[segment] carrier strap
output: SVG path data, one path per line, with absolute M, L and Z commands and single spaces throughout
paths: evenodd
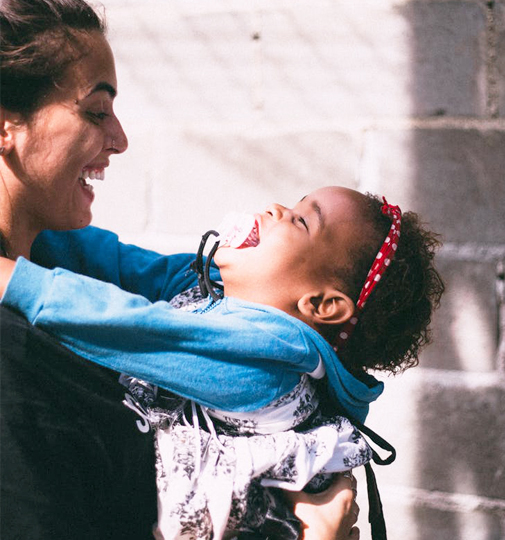
M 374 471 L 370 461 L 365 466 L 367 485 L 369 512 L 369 521 L 371 528 L 371 532 L 372 540 L 387 540 L 386 526 L 384 516 L 382 504 Z M 390 453 L 386 458 L 381 458 L 376 451 L 372 448 L 372 460 L 378 465 L 387 465 L 392 463 L 396 457 L 396 450 L 392 445 L 368 427 L 361 422 L 353 418 L 348 418 L 352 423 L 376 445 Z
M 371 528 L 372 540 L 387 540 L 386 528 L 382 504 L 377 485 L 376 478 L 371 465 L 370 462 L 365 465 L 365 469 L 367 481 L 367 486 L 369 506 L 369 521 Z
M 378 453 L 372 448 L 372 460 L 378 465 L 390 465 L 396 458 L 396 449 L 388 442 L 375 432 L 358 420 L 350 415 L 346 415 L 353 425 L 369 438 L 371 441 L 382 449 L 388 451 L 390 455 L 385 458 L 380 457 Z

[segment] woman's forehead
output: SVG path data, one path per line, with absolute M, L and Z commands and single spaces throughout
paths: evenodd
M 117 81 L 113 54 L 106 38 L 99 32 L 91 32 L 93 33 L 83 35 L 80 40 L 82 47 L 82 57 L 69 65 L 61 86 L 67 91 L 79 90 L 81 98 L 86 97 L 95 91 L 104 90 L 108 92 L 113 99 L 117 92 Z

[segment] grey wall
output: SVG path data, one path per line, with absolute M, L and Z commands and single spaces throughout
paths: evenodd
M 392 466 L 377 471 L 391 540 L 503 540 L 505 536 L 505 319 L 503 270 L 498 270 L 505 257 L 505 2 L 409 0 L 103 0 L 110 25 L 109 35 L 116 57 L 120 91 L 116 108 L 131 141 L 127 154 L 113 159 L 104 184 L 96 187 L 95 224 L 116 230 L 124 240 L 164 251 L 195 250 L 201 233 L 213 226 L 230 208 L 256 212 L 272 201 L 291 204 L 316 187 L 335 184 L 381 193 L 403 208 L 417 211 L 446 241 L 438 262 L 448 285 L 445 300 L 434 321 L 435 343 L 424 353 L 420 366 L 400 377 L 386 378 L 386 393 L 373 407 L 368 423 L 397 447 L 398 459 Z M 370 539 L 364 481 L 360 476 L 361 540 Z

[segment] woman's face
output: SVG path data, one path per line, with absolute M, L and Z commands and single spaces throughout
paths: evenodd
M 15 134 L 14 151 L 10 155 L 13 172 L 22 185 L 24 209 L 32 227 L 40 229 L 72 229 L 87 226 L 92 219 L 91 208 L 94 197 L 91 185 L 86 181 L 88 177 L 102 179 L 111 154 L 124 152 L 127 147 L 127 139 L 120 123 L 113 111 L 113 103 L 117 87 L 114 59 L 108 42 L 98 31 L 82 37 L 82 42 L 88 49 L 88 53 L 70 65 L 61 84 L 45 101 L 29 120 L 22 122 Z

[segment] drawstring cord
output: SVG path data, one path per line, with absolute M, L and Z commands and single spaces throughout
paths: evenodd
M 197 480 L 201 471 L 202 462 L 201 441 L 200 424 L 198 415 L 197 404 L 193 401 L 191 401 L 191 410 L 192 424 L 188 421 L 185 415 L 183 415 L 183 420 L 186 426 L 193 428 L 195 440 L 195 465 L 194 476 Z M 200 405 L 199 406 L 210 434 L 210 438 L 206 446 L 210 443 L 210 440 L 214 440 L 221 453 L 225 453 L 227 450 L 225 446 L 220 441 L 211 418 L 206 409 L 206 407 Z
M 215 442 L 221 452 L 226 452 L 226 448 L 220 441 L 211 418 L 207 411 L 207 408 L 203 406 L 200 406 L 200 410 L 201 410 L 206 422 L 207 428 L 208 428 L 212 438 Z
M 201 469 L 201 437 L 200 432 L 199 421 L 195 402 L 191 400 L 192 418 L 194 431 L 195 441 L 195 478 L 198 479 Z

